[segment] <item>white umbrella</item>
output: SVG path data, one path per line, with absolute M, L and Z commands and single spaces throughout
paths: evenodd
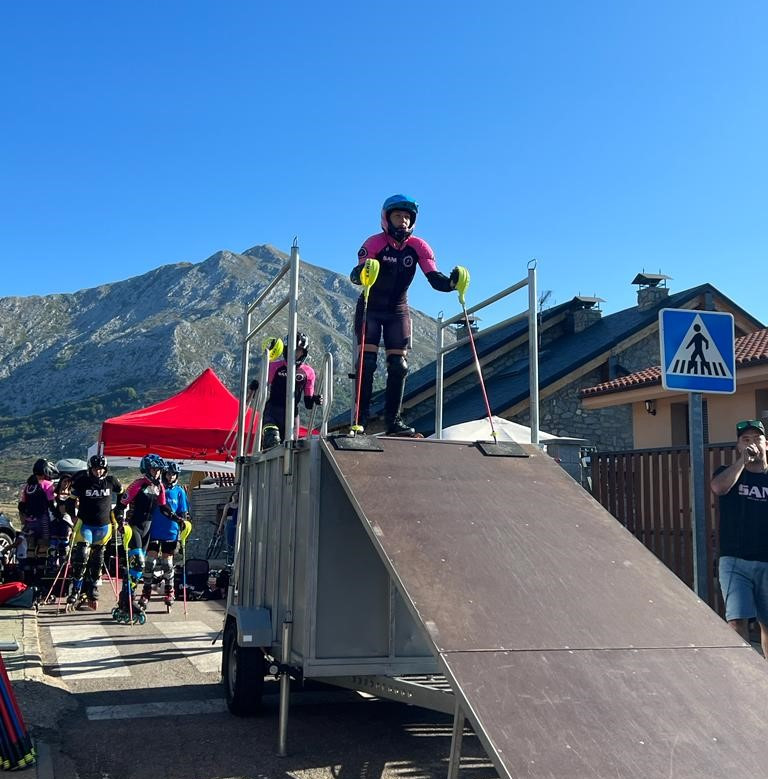
M 483 418 L 458 424 L 442 429 L 442 440 L 467 441 L 487 441 L 492 440 L 491 427 L 487 416 Z M 492 418 L 498 441 L 513 441 L 519 443 L 531 443 L 530 427 L 494 416 Z M 539 441 L 557 438 L 557 436 L 539 430 Z M 437 438 L 433 433 L 429 438 Z

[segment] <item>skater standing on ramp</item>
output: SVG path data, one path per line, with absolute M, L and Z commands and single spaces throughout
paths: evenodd
M 108 474 L 108 464 L 105 456 L 96 454 L 89 459 L 89 469 L 76 474 L 72 484 L 71 495 L 77 499 L 78 528 L 72 541 L 71 561 L 72 567 L 72 586 L 67 601 L 69 611 L 87 601 L 89 607 L 95 609 L 98 603 L 101 572 L 104 562 L 106 544 L 111 536 L 112 495 L 119 496 L 123 490 L 122 484 L 115 476 Z M 119 523 L 124 509 L 118 500 L 115 509 L 115 517 Z
M 362 294 L 357 304 L 354 325 L 358 344 L 365 343 L 363 354 L 358 356 L 356 370 L 362 373 L 360 380 L 360 397 L 357 418 L 360 427 L 366 428 L 380 341 L 383 336 L 387 365 L 387 379 L 385 395 L 385 412 L 386 432 L 391 435 L 414 435 L 415 431 L 401 420 L 401 408 L 408 368 L 406 357 L 411 335 L 411 327 L 407 291 L 419 266 L 433 288 L 444 293 L 454 290 L 461 270 L 457 265 L 448 278 L 438 270 L 433 251 L 427 242 L 412 235 L 418 212 L 418 204 L 410 197 L 398 193 L 386 199 L 381 210 L 381 232 L 366 239 L 358 253 L 358 263 L 349 276 L 356 285 L 364 284 L 366 274 L 377 280 L 369 287 L 367 305 Z
M 143 587 L 139 607 L 145 608 L 150 599 L 155 568 L 158 563 L 163 576 L 164 586 L 164 602 L 169 609 L 174 600 L 174 555 L 178 548 L 180 536 L 188 517 L 188 502 L 185 490 L 177 481 L 181 470 L 176 462 L 166 462 L 162 477 L 166 500 L 166 507 L 155 506 L 152 512 L 150 530 L 143 573 Z M 163 508 L 170 510 L 170 515 Z
M 746 420 L 737 423 L 737 460 L 730 465 L 717 468 L 711 481 L 711 491 L 719 497 L 720 515 L 720 541 L 719 580 L 725 604 L 726 620 L 745 640 L 749 640 L 748 624 L 750 619 L 756 618 L 760 626 L 763 655 L 768 659 L 768 531 L 768 462 L 766 458 L 766 441 L 764 424 L 758 420 Z
M 283 357 L 270 362 L 268 375 L 269 389 L 269 397 L 264 409 L 264 423 L 262 439 L 262 448 L 266 450 L 278 445 L 285 439 L 285 407 L 286 397 L 287 363 Z M 323 396 L 314 392 L 315 374 L 314 369 L 305 362 L 309 352 L 309 338 L 305 333 L 297 332 L 295 358 L 296 362 L 295 389 L 296 416 L 294 425 L 298 428 L 298 404 L 303 396 L 305 406 L 308 410 L 323 404 Z M 254 380 L 251 386 L 258 390 L 258 381 Z

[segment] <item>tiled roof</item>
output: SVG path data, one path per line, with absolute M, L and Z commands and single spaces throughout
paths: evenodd
M 619 392 L 636 389 L 645 386 L 661 384 L 661 366 L 655 366 L 590 387 L 582 389 L 579 394 L 582 398 Z M 768 329 L 761 329 L 736 339 L 735 344 L 735 359 L 737 367 L 747 367 L 762 363 L 768 363 Z
M 590 387 L 580 390 L 580 397 L 584 397 L 623 391 L 649 385 L 659 384 L 661 379 L 661 371 L 659 365 L 646 369 Z

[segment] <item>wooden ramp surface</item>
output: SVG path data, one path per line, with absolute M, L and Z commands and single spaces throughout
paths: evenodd
M 691 777 L 768 776 L 768 664 L 544 453 L 526 446 L 527 458 L 486 457 L 473 445 L 433 441 L 383 438 L 383 452 L 326 451 L 373 542 L 417 619 L 422 623 L 463 707 L 502 777 Z

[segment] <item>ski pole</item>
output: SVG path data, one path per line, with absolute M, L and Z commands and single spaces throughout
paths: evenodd
M 181 541 L 182 553 L 182 572 L 183 594 L 183 608 L 185 620 L 187 619 L 187 602 L 186 579 L 186 554 L 185 550 L 186 540 L 190 533 L 192 528 L 192 523 L 188 520 L 184 520 L 184 526 L 179 537 Z
M 25 724 L 8 675 L 2 656 L 0 654 L 0 673 L 2 677 L 5 690 L 5 694 L 10 705 L 11 718 L 17 730 L 19 743 L 24 753 L 24 761 L 28 765 L 34 762 L 35 750 Z
M 355 407 L 355 420 L 351 432 L 358 433 L 363 432 L 363 428 L 359 424 L 360 400 L 362 383 L 363 363 L 363 359 L 365 348 L 368 299 L 370 290 L 377 278 L 380 268 L 380 264 L 378 260 L 374 259 L 368 259 L 365 263 L 360 273 L 360 279 L 363 285 L 363 309 L 361 325 L 361 338 L 360 351 L 358 360 L 357 383 Z
M 82 521 L 78 518 L 76 521 L 70 536 L 70 542 L 67 554 L 67 557 L 64 569 L 64 574 L 61 581 L 61 587 L 58 600 L 57 601 L 57 616 L 60 612 L 60 606 L 63 596 L 67 578 L 71 565 L 71 555 L 78 534 L 82 524 Z
M 492 436 L 495 442 L 497 439 L 497 433 L 494 426 L 491 410 L 483 377 L 470 322 L 465 303 L 465 295 L 470 282 L 470 278 L 468 270 L 461 266 L 457 266 L 458 276 L 455 286 L 464 316 L 475 365 L 478 374 Z
M 133 533 L 131 525 L 125 524 L 123 528 L 123 544 L 125 559 L 125 585 L 126 597 L 128 602 L 129 620 L 130 624 L 133 625 L 133 615 L 132 606 L 133 592 L 131 587 L 130 568 L 129 543 Z
M 10 757 L 12 765 L 16 767 L 22 767 L 26 765 L 25 758 L 12 717 L 4 680 L 0 680 L 0 719 L 2 719 L 4 734 L 8 740 Z

